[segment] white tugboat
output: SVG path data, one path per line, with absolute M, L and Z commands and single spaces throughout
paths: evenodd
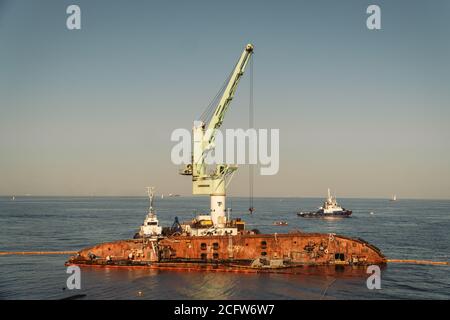
M 143 224 L 140 228 L 139 232 L 135 234 L 134 238 L 156 238 L 162 234 L 162 228 L 159 224 L 159 222 L 153 207 L 154 191 L 155 187 L 147 187 L 147 191 L 149 198 L 150 205 L 149 208 L 148 213 L 145 219 Z
M 341 207 L 337 202 L 335 197 L 331 196 L 330 190 L 328 187 L 328 196 L 324 203 L 322 207 L 319 207 L 318 211 L 308 212 L 303 212 L 297 213 L 298 216 L 303 217 L 315 217 L 319 218 L 334 217 L 349 217 L 352 213 L 352 211 L 346 209 Z

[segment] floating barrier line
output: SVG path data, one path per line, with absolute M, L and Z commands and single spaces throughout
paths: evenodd
M 0 255 L 54 255 L 58 254 L 63 255 L 75 254 L 78 252 L 76 251 L 12 251 L 10 252 L 0 252 Z
M 420 260 L 411 260 L 393 259 L 387 259 L 387 262 L 390 263 L 410 264 L 431 265 L 450 265 L 450 263 L 449 262 L 441 261 Z

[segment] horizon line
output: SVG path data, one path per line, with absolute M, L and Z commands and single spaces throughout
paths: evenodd
M 129 198 L 139 198 L 143 197 L 147 198 L 147 195 L 34 195 L 30 194 L 24 195 L 4 195 L 0 194 L 0 197 L 5 198 L 10 198 L 15 197 L 16 199 L 20 197 L 24 198 L 41 197 L 39 198 L 47 197 L 64 198 L 62 197 L 85 198 L 112 198 L 116 197 Z M 253 196 L 253 198 L 269 198 L 273 199 L 294 198 L 300 199 L 317 198 L 326 198 L 323 196 Z M 337 198 L 346 199 L 362 199 L 385 200 L 392 200 L 388 197 L 381 197 L 377 196 L 373 197 L 369 196 L 368 197 L 354 196 L 340 196 Z M 435 200 L 450 201 L 450 198 L 423 198 L 407 197 L 398 198 L 394 201 L 409 200 Z M 194 198 L 209 197 L 206 195 L 191 195 L 176 194 L 175 196 L 171 196 L 164 194 L 165 198 L 178 198 L 182 197 L 189 198 Z M 250 198 L 249 196 L 235 195 L 228 195 L 227 198 Z M 160 198 L 162 194 L 156 194 L 156 196 Z

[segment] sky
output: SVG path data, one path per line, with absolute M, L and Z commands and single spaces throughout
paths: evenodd
M 157 193 L 191 194 L 191 183 L 188 177 L 178 175 L 178 167 L 171 162 L 170 153 L 175 143 L 170 141 L 171 132 L 179 127 L 189 129 L 217 92 L 247 43 L 254 44 L 254 84 L 255 128 L 280 129 L 280 166 L 278 174 L 271 176 L 255 176 L 255 196 L 324 197 L 329 186 L 339 197 L 387 198 L 395 194 L 400 198 L 429 198 L 450 199 L 450 62 L 450 2 L 445 0 L 423 1 L 159 1 L 46 0 L 36 1 L 0 0 L 0 195 L 144 195 L 146 185 L 156 186 Z M 242 79 L 225 119 L 223 128 L 248 128 L 249 79 L 248 71 Z M 242 165 L 228 187 L 228 195 L 247 196 L 249 192 L 248 168 Z M 66 7 L 75 3 L 81 7 L 81 30 L 67 30 Z M 366 7 L 375 3 L 381 7 L 381 30 L 368 30 Z

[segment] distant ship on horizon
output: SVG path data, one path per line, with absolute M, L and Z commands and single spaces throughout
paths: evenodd
M 397 197 L 395 193 L 390 200 L 391 201 L 397 201 Z
M 179 194 L 175 194 L 169 193 L 169 195 L 167 196 L 172 197 L 180 197 L 180 195 Z

